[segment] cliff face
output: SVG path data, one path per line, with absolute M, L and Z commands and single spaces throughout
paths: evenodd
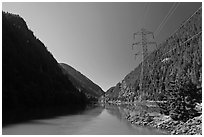
M 202 62 L 202 9 L 200 9 L 194 14 L 180 26 L 178 30 L 164 42 L 160 44 L 158 49 L 151 53 L 145 60 L 146 63 L 144 69 L 144 73 L 143 88 L 141 93 L 139 90 L 141 64 L 125 77 L 120 84 L 120 87 L 114 89 L 114 92 L 108 95 L 115 99 L 117 94 L 117 99 L 121 98 L 131 101 L 138 98 L 146 100 L 157 100 L 160 93 L 170 88 L 170 83 L 181 80 L 190 80 L 199 88 L 201 87 L 201 83 L 202 79 L 201 80 Z

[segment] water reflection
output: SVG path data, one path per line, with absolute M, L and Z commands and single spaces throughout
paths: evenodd
M 161 132 L 157 130 L 144 127 L 137 127 L 132 125 L 125 119 L 123 115 L 124 115 L 126 110 L 122 107 L 112 106 L 107 106 L 103 107 L 99 107 L 92 109 L 90 109 L 80 114 L 74 115 L 62 116 L 50 119 L 46 119 L 34 120 L 29 122 L 18 124 L 16 124 L 3 128 L 3 134 L 32 134 L 32 135 L 36 134 L 41 135 L 45 134 L 48 135 L 52 134 L 57 135 L 61 134 L 92 135 L 90 134 L 99 135 L 121 135 L 138 134 L 142 135 L 147 134 L 149 135 L 154 134 L 162 134 Z
M 126 115 L 134 112 L 135 113 L 140 113 L 141 108 L 139 108 L 139 109 L 132 106 L 128 106 L 126 105 L 120 106 L 106 105 L 105 108 L 106 108 L 108 113 L 113 116 L 117 118 L 117 119 L 121 121 L 121 123 L 126 124 L 125 128 L 126 127 L 128 127 L 128 131 L 126 128 L 126 130 L 130 133 L 126 133 L 129 134 L 146 135 L 153 135 L 162 134 L 166 134 L 165 132 L 158 129 L 153 128 L 149 127 L 136 126 L 131 124 L 130 123 L 130 122 L 126 120 L 128 119 L 125 119 L 125 117 Z M 131 131 L 129 131 L 130 128 Z M 143 109 L 145 109 L 144 107 Z
M 116 106 L 106 105 L 105 110 L 106 108 L 107 112 L 113 116 L 115 116 L 120 120 L 122 120 L 123 116 L 122 118 L 122 113 L 120 113 L 120 109 L 122 109 L 118 106 Z

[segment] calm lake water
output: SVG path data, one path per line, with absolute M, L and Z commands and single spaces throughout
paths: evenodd
M 50 119 L 46 119 L 34 120 L 23 123 L 10 125 L 2 128 L 4 129 L 2 129 L 4 135 L 8 134 L 9 135 L 16 134 L 37 135 L 35 134 L 41 135 L 45 134 L 46 135 L 52 135 L 69 134 L 82 135 L 80 134 L 87 135 L 93 134 L 96 135 L 134 135 L 132 134 L 139 135 L 150 135 L 165 134 L 161 131 L 153 128 L 141 127 L 134 126 L 129 123 L 123 116 L 123 111 L 124 111 L 122 107 L 113 106 L 109 106 L 107 107 L 99 107 L 89 110 L 83 112 L 79 114 L 73 115 L 61 116 Z

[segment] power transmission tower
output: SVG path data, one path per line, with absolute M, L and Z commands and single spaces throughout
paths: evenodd
M 151 41 L 147 41 L 147 35 L 152 35 L 153 40 L 154 39 L 154 35 L 153 32 L 148 31 L 143 28 L 142 27 L 141 31 L 139 31 L 133 34 L 134 41 L 136 41 L 135 43 L 132 44 L 132 49 L 134 49 L 134 46 L 142 46 L 142 54 L 138 54 L 140 53 L 138 51 L 135 55 L 135 57 L 139 55 L 142 55 L 142 64 L 140 78 L 140 82 L 139 87 L 141 92 L 143 88 L 144 70 L 144 69 L 146 66 L 145 60 L 148 55 L 148 47 L 146 46 L 151 45 L 156 45 L 156 49 L 157 47 L 157 46 L 156 42 Z M 141 41 L 137 41 L 136 40 L 135 39 L 137 35 L 140 35 L 142 39 Z

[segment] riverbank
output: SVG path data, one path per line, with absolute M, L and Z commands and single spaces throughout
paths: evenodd
M 20 123 L 13 124 L 2 128 L 2 134 L 5 135 L 166 135 L 160 130 L 152 128 L 145 127 L 133 126 L 125 119 L 123 113 L 124 115 L 123 107 L 114 105 L 107 106 L 107 105 L 103 107 L 99 107 L 91 108 L 82 112 L 78 114 L 60 116 L 52 117 L 53 118 L 38 119 L 27 121 Z
M 126 105 L 125 108 L 124 113 L 124 117 L 132 124 L 138 126 L 146 126 L 153 127 L 155 128 L 164 130 L 167 134 L 178 135 L 202 135 L 202 115 L 192 118 L 194 119 L 190 119 L 186 122 L 178 121 L 173 120 L 171 117 L 160 113 L 158 106 L 153 102 L 142 102 L 144 103 L 139 102 L 138 103 Z
M 8 126 L 14 124 L 23 123 L 31 120 L 42 119 L 52 118 L 60 116 L 73 115 L 77 114 L 82 113 L 85 111 L 86 111 L 90 110 L 99 106 L 99 104 L 93 103 L 91 104 L 78 105 L 60 106 L 46 107 L 30 108 L 24 109 L 26 108 L 18 108 L 10 110 L 3 111 L 4 116 L 5 115 L 4 119 L 2 119 L 2 125 L 3 127 Z

